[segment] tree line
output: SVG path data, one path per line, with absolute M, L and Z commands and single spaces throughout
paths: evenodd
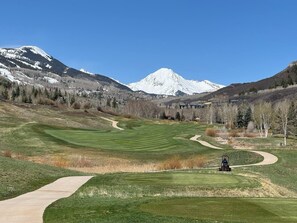
M 217 123 L 218 124 L 224 124 L 227 129 L 242 129 L 247 131 L 258 130 L 260 137 L 268 137 L 269 131 L 274 134 L 282 134 L 284 139 L 284 145 L 288 144 L 287 143 L 287 138 L 289 135 L 293 136 L 297 136 L 297 103 L 294 101 L 285 99 L 285 100 L 274 103 L 262 101 L 259 101 L 253 104 L 243 104 L 239 105 L 225 104 L 218 106 L 211 106 L 205 109 L 205 121 L 209 124 Z

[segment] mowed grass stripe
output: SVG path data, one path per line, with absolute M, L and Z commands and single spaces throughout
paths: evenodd
M 261 223 L 265 222 L 276 223 L 294 223 L 297 219 L 297 204 L 296 199 L 285 199 L 263 198 L 175 198 L 171 199 L 165 199 L 151 202 L 141 205 L 140 208 L 142 211 L 161 216 L 181 217 L 205 221 L 236 222 L 246 222 Z
M 186 123 L 188 124 L 175 124 L 171 125 L 167 124 L 149 124 L 142 122 L 138 122 L 136 127 L 119 132 L 120 131 L 100 131 L 78 130 L 53 130 L 55 129 L 45 130 L 46 133 L 52 136 L 70 143 L 82 146 L 107 150 L 133 151 L 153 151 L 151 152 L 171 150 L 179 148 L 185 151 L 203 149 L 203 147 L 189 142 L 185 140 L 188 135 L 191 136 L 197 133 L 197 125 Z

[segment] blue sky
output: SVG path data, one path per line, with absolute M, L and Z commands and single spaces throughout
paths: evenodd
M 27 0 L 1 1 L 0 40 L 0 47 L 12 47 L 26 45 L 36 45 L 63 62 L 67 65 L 78 69 L 83 68 L 91 72 L 103 74 L 125 83 L 135 82 L 162 67 L 170 68 L 188 79 L 202 80 L 207 79 L 214 82 L 227 85 L 233 83 L 255 81 L 276 74 L 297 58 L 297 1 L 293 0 Z

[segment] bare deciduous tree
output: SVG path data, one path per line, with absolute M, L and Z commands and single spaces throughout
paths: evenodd
M 273 118 L 273 111 L 271 103 L 261 101 L 254 105 L 253 110 L 253 114 L 254 120 L 259 130 L 260 136 L 263 137 L 263 129 L 264 131 L 264 137 L 267 138 L 268 136 L 268 132 L 271 127 L 271 125 Z
M 290 103 L 288 100 L 285 100 L 281 102 L 278 102 L 275 106 L 277 113 L 277 118 L 279 123 L 281 127 L 284 138 L 284 146 L 288 145 L 287 144 L 287 135 L 288 123 L 288 119 Z
M 142 100 L 132 100 L 128 101 L 124 109 L 125 112 L 131 115 L 138 116 L 136 117 L 152 118 L 156 118 L 160 113 L 160 108 L 155 104 L 151 102 Z

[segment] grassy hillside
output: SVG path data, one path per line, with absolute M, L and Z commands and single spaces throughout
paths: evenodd
M 61 177 L 73 175 L 80 175 L 80 173 L 55 167 L 37 164 L 25 161 L 17 160 L 0 156 L 0 200 L 10 198 L 39 188 L 44 185 L 49 183 Z

